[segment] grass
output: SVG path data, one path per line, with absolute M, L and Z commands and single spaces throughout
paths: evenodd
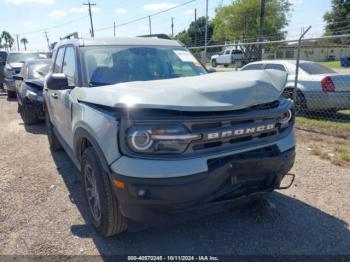
M 350 162 L 350 154 L 349 152 L 346 148 L 342 147 L 338 147 L 334 150 L 338 153 L 339 157 L 342 161 L 349 162 Z
M 297 117 L 296 119 L 296 123 L 297 127 L 302 127 L 300 128 L 311 130 L 322 133 L 327 135 L 331 135 L 348 138 L 350 137 L 350 123 L 339 122 L 323 120 L 309 118 L 301 117 Z
M 340 61 L 329 61 L 325 62 L 321 62 L 320 64 L 330 68 L 334 68 L 337 69 L 341 68 Z
M 347 115 L 350 115 L 350 110 L 341 110 L 343 111 L 339 111 L 339 113 Z

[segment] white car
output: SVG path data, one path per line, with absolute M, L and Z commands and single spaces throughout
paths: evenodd
M 323 111 L 334 112 L 341 110 L 350 109 L 350 74 L 340 74 L 318 63 L 307 61 L 300 61 L 297 91 L 296 108 L 298 112 L 315 111 Z M 250 63 L 241 68 L 242 71 L 251 70 L 255 70 L 274 69 L 286 72 L 288 73 L 288 80 L 283 95 L 288 98 L 292 98 L 295 80 L 296 64 L 296 60 L 265 60 L 267 61 L 262 61 Z
M 211 57 L 211 61 L 212 67 L 216 67 L 218 65 L 222 65 L 227 66 L 234 63 L 235 61 L 239 61 L 243 60 L 244 56 L 244 52 L 242 50 L 236 49 L 226 49 L 226 50 L 221 52 L 221 53 L 214 55 Z

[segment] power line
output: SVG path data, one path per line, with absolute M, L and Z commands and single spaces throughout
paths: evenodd
M 91 4 L 89 0 L 88 3 L 83 3 L 83 6 L 88 6 L 89 16 L 90 16 L 91 30 L 91 37 L 94 37 L 94 31 L 93 22 L 92 15 L 91 6 L 96 6 L 96 4 Z
M 19 35 L 25 35 L 37 33 L 41 33 L 46 31 L 48 30 L 52 30 L 58 28 L 63 27 L 70 24 L 80 21 L 86 18 L 87 17 L 85 14 L 84 16 L 77 19 L 71 20 L 65 23 L 61 23 L 61 24 L 50 27 L 40 29 L 32 31 L 24 32 L 23 33 L 19 33 Z

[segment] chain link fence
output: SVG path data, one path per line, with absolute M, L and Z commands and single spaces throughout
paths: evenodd
M 282 95 L 295 101 L 297 114 L 297 127 L 323 133 L 337 135 L 350 138 L 350 35 L 343 36 L 306 39 L 299 43 L 298 40 L 253 42 L 225 43 L 207 46 L 205 55 L 205 47 L 189 47 L 192 53 L 209 68 L 213 68 L 217 71 L 256 70 L 273 69 L 284 71 L 288 73 L 288 80 Z M 297 71 L 298 50 L 300 52 L 299 69 Z

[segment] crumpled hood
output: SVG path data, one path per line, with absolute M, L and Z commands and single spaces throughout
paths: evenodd
M 275 70 L 265 70 L 263 71 L 248 71 L 216 73 L 199 76 L 152 81 L 130 82 L 113 85 L 103 86 L 91 88 L 78 88 L 74 90 L 79 101 L 114 107 L 130 107 L 160 109 L 188 111 L 214 111 L 237 110 L 261 104 L 272 102 L 279 98 L 287 81 L 287 74 L 283 72 Z

